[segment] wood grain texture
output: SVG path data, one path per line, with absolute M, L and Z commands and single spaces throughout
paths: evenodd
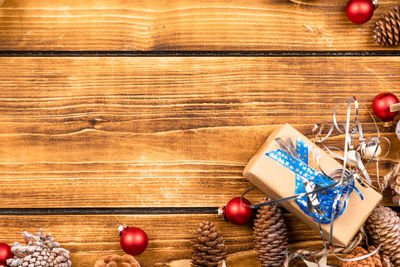
M 35 234 L 41 226 L 46 233 L 50 232 L 61 245 L 71 251 L 71 258 L 73 265 L 79 267 L 91 267 L 99 257 L 114 253 L 122 254 L 119 244 L 119 236 L 116 227 L 116 219 L 128 225 L 140 227 L 147 232 L 149 239 L 149 246 L 144 253 L 136 257 L 143 267 L 160 266 L 165 266 L 172 261 L 191 258 L 191 240 L 195 237 L 195 232 L 199 223 L 206 220 L 212 221 L 224 237 L 228 250 L 230 262 L 234 262 L 236 267 L 253 266 L 259 266 L 256 255 L 253 251 L 253 243 L 252 230 L 250 226 L 239 226 L 233 225 L 211 215 L 182 215 L 170 216 L 166 215 L 126 216 L 81 216 L 0 216 L 0 231 L 1 241 L 11 244 L 23 241 L 20 233 L 27 231 Z M 306 246 L 312 249 L 320 249 L 322 245 L 317 235 L 306 226 L 300 223 L 291 215 L 285 215 L 289 230 L 289 236 L 292 249 Z M 303 266 L 294 262 L 293 266 Z
M 367 108 L 376 94 L 382 90 L 400 94 L 400 57 L 339 58 L 168 58 L 0 58 L 0 188 L 3 208 L 88 207 L 218 207 L 252 186 L 241 174 L 245 165 L 274 128 L 286 122 L 291 124 L 310 137 L 313 123 L 331 119 L 335 104 L 346 100 L 349 95 L 355 94 L 361 102 L 361 118 L 365 123 L 366 134 L 373 132 L 372 120 L 367 114 Z M 381 168 L 381 174 L 385 174 L 390 166 L 400 158 L 399 143 L 392 130 L 381 128 L 382 134 L 391 140 L 393 148 Z M 344 137 L 332 138 L 330 144 L 340 146 Z M 249 197 L 255 201 L 262 195 L 258 192 Z M 391 205 L 389 194 L 383 203 Z
M 370 27 L 387 11 L 398 2 L 394 0 L 382 0 L 371 21 L 361 26 L 352 24 L 345 15 L 346 0 L 333 1 L 327 0 L 312 1 L 308 0 L 261 0 L 251 1 L 247 0 L 233 1 L 211 0 L 204 1 L 186 0 L 141 1 L 107 0 L 68 1 L 64 0 L 7 0 L 0 10 L 0 50 L 58 50 L 147 51 L 172 50 L 208 50 L 212 51 L 237 50 L 304 50 L 315 51 L 332 50 L 374 50 L 383 49 L 373 44 Z

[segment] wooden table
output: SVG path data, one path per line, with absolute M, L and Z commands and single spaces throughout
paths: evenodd
M 373 96 L 386 90 L 400 95 L 400 50 L 376 47 L 372 42 L 371 25 L 398 1 L 383 0 L 370 23 L 358 26 L 349 23 L 344 12 L 345 0 L 307 0 L 289 1 L 277 0 L 199 1 L 193 0 L 153 1 L 99 0 L 72 1 L 62 0 L 7 0 L 0 10 L 0 184 L 1 192 L 0 241 L 11 243 L 21 240 L 21 231 L 36 232 L 40 227 L 53 234 L 64 247 L 70 250 L 73 266 L 91 266 L 100 255 L 121 252 L 115 220 L 145 229 L 150 239 L 149 247 L 138 259 L 143 266 L 164 266 L 171 261 L 190 258 L 190 241 L 199 222 L 209 220 L 215 223 L 225 238 L 229 253 L 228 266 L 258 266 L 253 247 L 252 229 L 248 226 L 235 226 L 216 217 L 215 209 L 252 186 L 241 174 L 244 166 L 275 127 L 288 122 L 310 137 L 314 123 L 330 119 L 335 105 L 353 94 L 369 109 Z M 286 212 L 291 248 L 321 248 L 319 236 Z M 380 128 L 392 143 L 392 151 L 381 166 L 381 173 L 385 174 L 400 158 L 399 143 L 392 130 Z M 361 118 L 371 130 L 372 122 L 363 106 Z M 390 192 L 385 195 L 383 205 L 392 206 Z M 264 194 L 255 191 L 249 198 L 255 202 Z M 334 140 L 333 144 L 340 145 L 340 140 Z

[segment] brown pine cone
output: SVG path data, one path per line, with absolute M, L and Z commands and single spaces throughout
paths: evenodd
M 381 258 L 382 266 L 385 267 L 394 267 L 394 266 L 390 260 L 389 257 L 383 254 L 381 254 Z
M 392 201 L 393 199 L 393 203 L 397 205 L 400 205 L 400 175 L 397 175 L 392 181 L 390 185 L 392 190 L 393 196 L 394 194 Z
M 373 32 L 374 32 L 373 36 L 376 44 L 384 46 L 398 46 L 400 37 L 399 35 L 400 27 L 400 6 L 396 6 L 390 11 L 383 15 L 382 19 L 376 22 Z
M 389 260 L 385 255 L 381 256 L 378 252 L 373 255 L 367 258 L 360 260 L 356 261 L 342 262 L 342 267 L 393 267 Z M 358 246 L 348 255 L 347 254 L 346 259 L 352 259 L 363 256 L 369 253 L 374 251 L 376 248 L 372 246 L 368 248 L 368 251 L 363 248 Z
M 207 221 L 199 224 L 199 228 L 197 230 L 197 234 L 196 238 L 192 241 L 192 266 L 199 267 L 205 266 L 210 267 L 218 266 L 220 261 L 225 260 L 227 251 L 225 246 L 224 241 L 221 235 L 217 230 L 214 224 Z
M 369 236 L 374 245 L 377 246 L 381 245 L 381 252 L 389 257 L 391 262 L 396 266 L 400 266 L 400 219 L 395 211 L 387 207 L 379 206 L 374 209 L 374 210 L 369 217 L 366 224 L 366 229 Z
M 262 267 L 271 266 L 282 266 L 286 258 L 288 239 L 287 228 L 280 210 L 275 204 L 271 206 L 264 206 L 258 209 L 258 212 L 254 221 L 254 232 L 255 248 L 258 254 L 258 258 Z M 270 201 L 270 199 L 263 199 L 263 202 Z
M 101 257 L 94 265 L 94 267 L 140 267 L 140 265 L 133 256 L 126 254 L 122 256 L 116 255 L 110 255 Z

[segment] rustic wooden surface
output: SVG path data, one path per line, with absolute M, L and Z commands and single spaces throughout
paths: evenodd
M 366 109 L 377 92 L 400 88 L 400 77 L 393 77 L 393 73 L 400 73 L 400 57 L 333 58 L 253 58 L 218 57 L 152 58 L 79 58 L 3 58 L 0 62 L 0 163 L 0 187 L 7 188 L 2 197 L 2 204 L 9 208 L 76 207 L 167 207 L 220 206 L 252 186 L 241 174 L 245 165 L 258 149 L 272 130 L 284 122 L 290 123 L 310 137 L 312 128 L 315 123 L 331 119 L 334 106 L 355 92 L 362 104 L 362 117 L 371 131 L 372 124 Z M 398 150 L 400 143 L 391 132 L 382 128 L 384 135 L 390 138 L 393 146 L 386 162 L 391 163 L 400 157 Z M 22 197 L 26 201 L 15 201 L 15 195 Z M 28 182 L 30 190 L 22 190 Z M 253 194 L 256 199 L 261 194 Z
M 96 259 L 101 255 L 112 253 L 121 253 L 118 233 L 115 228 L 116 219 L 128 224 L 137 226 L 145 229 L 150 239 L 149 247 L 143 254 L 136 257 L 143 266 L 162 266 L 174 260 L 188 258 L 191 252 L 190 244 L 200 221 L 209 220 L 215 224 L 225 239 L 230 257 L 234 257 L 241 252 L 246 255 L 242 261 L 250 262 L 254 266 L 259 266 L 253 250 L 253 240 L 251 228 L 229 224 L 214 215 L 192 215 L 125 215 L 113 216 L 79 215 L 73 216 L 69 215 L 33 216 L 14 216 L 0 217 L 0 227 L 8 231 L 1 231 L 2 241 L 11 243 L 15 241 L 23 242 L 22 237 L 18 233 L 25 231 L 36 234 L 39 226 L 51 230 L 51 234 L 66 248 L 70 250 L 73 266 L 92 266 Z M 297 222 L 296 218 L 288 213 L 285 218 L 289 225 L 289 234 L 291 241 L 291 249 L 307 246 L 317 248 L 321 243 L 315 233 L 306 226 Z M 236 262 L 237 266 L 244 266 Z
M 0 182 L 3 208 L 132 208 L 139 207 L 145 209 L 131 211 L 146 213 L 146 209 L 165 207 L 218 207 L 252 186 L 241 175 L 244 166 L 273 129 L 284 122 L 292 124 L 310 137 L 313 123 L 331 119 L 333 106 L 355 92 L 363 106 L 361 115 L 367 129 L 373 129 L 366 109 L 377 92 L 400 87 L 400 78 L 393 75 L 400 72 L 399 57 L 316 57 L 266 58 L 240 57 L 145 57 L 113 58 L 83 57 L 67 58 L 7 57 L 0 60 L 0 137 L 2 145 L 0 152 Z M 56 234 L 60 232 L 59 240 L 72 250 L 73 262 L 81 266 L 90 266 L 99 255 L 118 251 L 118 235 L 114 226 L 116 218 L 126 223 L 141 226 L 150 233 L 150 249 L 139 258 L 144 266 L 190 257 L 189 240 L 199 221 L 212 218 L 227 236 L 230 253 L 251 250 L 251 227 L 236 227 L 215 218 L 215 215 L 156 215 L 125 216 L 109 214 L 93 216 L 49 216 L 1 217 L 7 241 L 16 240 L 22 230 L 42 227 Z M 287 216 L 293 245 L 316 247 L 321 244 L 318 236 L 291 216 Z M 381 169 L 383 173 L 399 158 L 398 149 L 400 143 L 388 129 L 380 128 L 392 142 L 392 150 Z M 251 195 L 251 199 L 256 201 L 262 194 L 258 192 Z M 244 259 L 256 262 L 254 253 Z M 172 228 L 183 236 L 171 236 Z M 391 206 L 389 194 L 383 202 Z M 17 229 L 9 229 L 5 225 L 16 225 Z M 159 258 L 150 257 L 156 251 Z M 340 136 L 333 144 L 340 144 Z
M 159 1 L 91 0 L 87 1 L 45 0 L 7 0 L 0 8 L 0 159 L 0 242 L 12 243 L 21 240 L 21 231 L 35 232 L 41 227 L 52 233 L 61 244 L 71 251 L 73 266 L 88 267 L 100 256 L 111 253 L 121 253 L 115 220 L 145 229 L 150 238 L 148 251 L 137 257 L 143 266 L 171 266 L 190 257 L 190 241 L 199 222 L 209 220 L 215 223 L 225 237 L 229 252 L 228 267 L 259 266 L 253 249 L 251 226 L 235 226 L 216 217 L 216 209 L 252 186 L 241 174 L 245 165 L 274 128 L 284 123 L 290 123 L 312 139 L 311 129 L 314 123 L 330 119 L 335 105 L 353 94 L 361 101 L 361 117 L 370 136 L 374 128 L 368 113 L 373 96 L 386 90 L 400 95 L 400 55 L 396 49 L 385 50 L 372 44 L 370 33 L 371 24 L 397 2 L 393 0 L 383 0 L 370 23 L 358 27 L 347 21 L 343 11 L 346 1 L 313 0 L 293 1 L 272 0 L 262 1 L 194 1 L 189 0 Z M 291 249 L 302 248 L 319 249 L 322 244 L 319 236 L 284 210 L 289 229 Z M 392 131 L 379 124 L 381 133 L 392 141 L 391 152 L 379 168 L 382 175 L 400 159 L 400 143 Z M 382 204 L 392 206 L 390 192 L 386 192 Z M 257 190 L 248 197 L 256 202 L 263 194 Z M 344 137 L 340 136 L 329 141 L 334 145 L 341 145 Z M 304 266 L 298 262 L 291 266 Z
M 143 50 L 147 51 L 162 50 L 217 50 L 221 51 L 232 50 L 317 50 L 378 50 L 383 49 L 372 44 L 371 26 L 384 13 L 399 1 L 393 0 L 382 0 L 371 21 L 363 25 L 353 25 L 346 17 L 344 11 L 347 1 L 343 0 L 334 1 L 328 0 L 261 0 L 251 1 L 247 0 L 231 1 L 216 0 L 198 1 L 194 0 L 156 1 L 147 1 L 103 0 L 70 1 L 66 0 L 7 0 L 0 10 L 0 50 L 85 50 L 122 51 Z

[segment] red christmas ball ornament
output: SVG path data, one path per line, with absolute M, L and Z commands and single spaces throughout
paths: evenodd
M 375 7 L 374 2 L 371 0 L 350 0 L 347 5 L 346 8 L 346 14 L 350 21 L 351 21 L 356 24 L 362 24 L 370 20 L 373 14 Z
M 378 117 L 384 122 L 391 122 L 398 113 L 398 111 L 392 112 L 390 111 L 390 107 L 395 104 L 399 103 L 399 99 L 393 94 L 388 92 L 384 92 L 377 95 L 374 99 L 372 105 L 374 114 Z
M 11 250 L 11 248 L 8 244 L 4 243 L 0 243 L 0 266 L 3 265 L 7 266 L 6 265 L 7 258 L 8 259 L 15 257 Z
M 218 213 L 222 215 L 230 222 L 238 225 L 242 225 L 247 223 L 252 219 L 253 213 L 253 209 L 247 206 L 251 205 L 250 201 L 244 198 L 237 197 L 230 200 L 225 207 L 219 209 Z
M 147 247 L 148 243 L 148 239 L 147 235 L 142 229 L 135 227 L 131 228 L 127 226 L 123 226 L 119 224 L 118 230 L 120 233 L 120 244 L 121 248 L 125 251 L 125 253 L 129 254 L 133 256 L 138 255 L 145 251 Z

